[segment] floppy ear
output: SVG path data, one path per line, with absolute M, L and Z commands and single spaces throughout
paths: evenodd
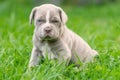
M 67 24 L 66 23 L 68 19 L 67 15 L 66 14 L 63 10 L 64 9 L 62 9 L 59 7 L 58 6 L 60 17 L 60 18 L 63 23 L 63 24 Z
M 37 8 L 36 6 L 35 8 L 33 8 L 30 14 L 29 19 L 29 23 L 32 24 L 32 20 L 34 20 L 35 15 Z

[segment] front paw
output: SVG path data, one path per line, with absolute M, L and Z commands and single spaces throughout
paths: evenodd
M 30 68 L 37 66 L 38 66 L 38 63 L 34 62 L 30 62 L 28 66 Z

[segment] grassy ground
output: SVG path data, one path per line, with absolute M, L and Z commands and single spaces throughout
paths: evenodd
M 86 64 L 86 66 L 81 65 L 80 69 L 73 66 L 75 65 L 72 64 L 68 66 L 65 66 L 54 61 L 50 61 L 46 60 L 41 65 L 36 67 L 30 71 L 27 71 L 28 63 L 29 60 L 32 47 L 32 36 L 34 27 L 29 25 L 29 14 L 32 8 L 31 6 L 19 5 L 12 5 L 8 2 L 2 2 L 4 3 L 0 3 L 0 53 L 0 80 L 120 80 L 120 9 L 120 4 L 111 4 L 100 6 L 77 7 L 71 7 L 69 6 L 63 7 L 69 17 L 69 20 L 67 24 L 70 29 L 71 29 L 82 37 L 89 43 L 92 48 L 96 49 L 99 53 L 99 58 L 94 61 L 96 62 Z

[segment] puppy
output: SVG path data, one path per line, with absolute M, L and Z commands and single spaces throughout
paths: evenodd
M 93 57 L 97 55 L 98 54 L 95 50 L 91 49 L 91 48 L 83 39 L 66 27 L 66 25 L 67 19 L 68 19 L 66 14 L 61 8 L 51 4 L 43 4 L 43 5 L 33 8 L 30 15 L 30 22 L 32 25 L 32 20 L 34 20 L 34 26 L 35 26 L 33 38 L 33 47 L 31 56 L 29 64 L 29 68 L 30 67 L 38 65 L 40 57 L 44 57 L 44 58 L 48 57 L 50 59 L 58 59 L 58 61 L 66 61 L 68 64 L 70 60 L 71 60 L 77 64 L 79 60 L 82 62 L 87 62 L 92 61 Z

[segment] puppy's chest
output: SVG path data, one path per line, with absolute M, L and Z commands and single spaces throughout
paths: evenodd
M 56 51 L 52 51 L 52 49 L 46 42 L 41 48 L 42 54 L 44 58 L 53 59 L 57 58 Z

